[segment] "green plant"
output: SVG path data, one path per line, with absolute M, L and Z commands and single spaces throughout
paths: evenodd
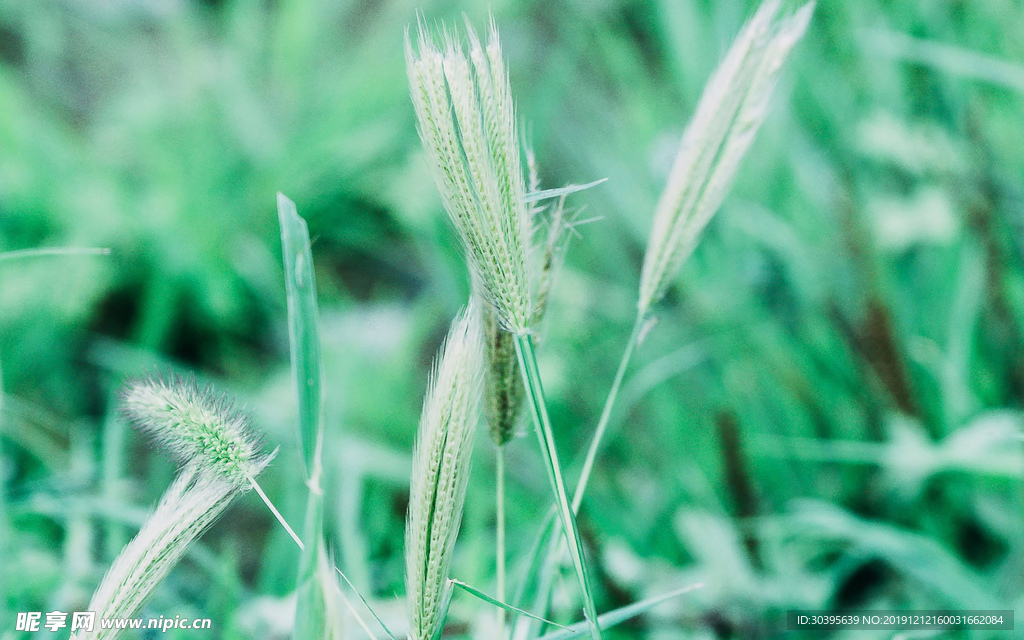
M 498 592 L 504 593 L 502 437 L 515 414 L 517 388 L 508 381 L 515 369 L 502 330 L 509 332 L 555 498 L 555 509 L 565 534 L 594 638 L 601 636 L 589 572 L 575 516 L 579 508 L 632 353 L 648 328 L 653 306 L 663 296 L 675 272 L 692 251 L 701 232 L 722 203 L 738 167 L 767 111 L 768 101 L 787 55 L 806 30 L 814 5 L 808 4 L 789 17 L 780 16 L 780 2 L 768 0 L 744 28 L 707 86 L 683 140 L 666 187 L 658 205 L 641 276 L 636 321 L 590 445 L 575 492 L 570 502 L 555 446 L 533 342 L 539 271 L 528 258 L 539 254 L 525 201 L 527 197 L 507 76 L 493 24 L 485 48 L 470 28 L 468 53 L 448 34 L 443 51 L 432 45 L 421 24 L 416 52 L 406 36 L 407 64 L 420 133 L 445 206 L 460 237 L 482 298 L 491 304 L 498 321 L 489 330 L 491 420 L 499 448 Z M 557 550 L 554 545 L 547 550 L 547 568 L 536 592 L 544 615 L 552 583 L 550 566 Z
M 122 402 L 123 410 L 132 423 L 169 451 L 183 467 L 139 532 L 123 549 L 108 570 L 89 603 L 89 609 L 99 618 L 126 618 L 134 615 L 153 589 L 183 556 L 191 543 L 216 521 L 234 498 L 256 485 L 256 477 L 273 457 L 261 453 L 245 417 L 233 410 L 225 398 L 214 396 L 211 390 L 200 391 L 194 382 L 172 378 L 168 381 L 151 378 L 130 383 L 125 389 Z M 106 628 L 98 623 L 93 630 L 78 635 L 79 640 L 114 638 L 121 630 Z
M 546 468 L 583 597 L 584 608 L 595 638 L 601 638 L 591 579 L 578 527 L 569 500 L 547 409 L 532 337 L 537 305 L 536 272 L 529 260 L 538 251 L 533 245 L 533 221 L 528 218 L 527 196 L 513 103 L 496 30 L 492 22 L 485 48 L 472 29 L 468 29 L 469 47 L 467 52 L 449 34 L 443 52 L 432 43 L 421 24 L 416 51 L 406 37 L 406 54 L 411 90 L 420 132 L 445 206 L 466 250 L 467 259 L 486 301 L 492 305 L 501 328 L 511 334 L 525 391 Z M 508 366 L 494 357 L 503 376 Z
M 508 613 L 548 624 L 553 578 L 566 544 L 580 588 L 585 621 L 547 635 L 523 625 L 515 631 L 532 638 L 600 637 L 603 629 L 688 590 L 692 585 L 600 615 L 592 578 L 576 518 L 632 354 L 651 328 L 657 306 L 723 200 L 738 167 L 766 113 L 770 95 L 788 53 L 805 32 L 812 5 L 784 17 L 778 2 L 766 2 L 744 29 L 708 85 L 685 136 L 657 210 L 644 261 L 634 327 L 592 438 L 574 493 L 569 493 L 557 451 L 536 355 L 537 326 L 551 292 L 552 271 L 568 225 L 564 220 L 564 197 L 581 186 L 541 191 L 531 152 L 522 149 L 509 83 L 493 23 L 485 43 L 468 28 L 468 48 L 451 35 L 437 48 L 421 25 L 416 48 L 407 37 L 406 57 L 420 133 L 443 200 L 464 247 L 474 280 L 472 310 L 454 321 L 424 403 L 415 453 L 406 537 L 406 583 L 413 638 L 433 640 L 441 635 L 455 586 L 499 608 L 501 637 L 506 636 L 505 617 Z M 291 370 L 298 400 L 298 443 L 307 508 L 301 537 L 292 530 L 254 479 L 267 460 L 245 433 L 241 419 L 206 405 L 206 396 L 181 382 L 135 384 L 126 391 L 126 405 L 141 427 L 171 449 L 184 468 L 136 539 L 167 550 L 154 557 L 140 555 L 144 542 L 130 542 L 112 568 L 127 576 L 141 566 L 129 595 L 113 594 L 106 578 L 97 593 L 99 611 L 128 615 L 165 574 L 191 541 L 221 513 L 232 495 L 254 487 L 302 551 L 298 564 L 293 638 L 328 637 L 338 634 L 338 614 L 332 610 L 337 588 L 324 539 L 324 402 L 316 290 L 309 233 L 291 201 L 279 194 L 278 205 L 287 296 Z M 531 413 L 555 503 L 554 512 L 525 581 L 534 605 L 518 609 L 506 602 L 504 448 L 512 439 L 525 400 Z M 486 419 L 497 451 L 497 599 L 449 576 L 469 475 L 471 439 L 481 392 Z M 560 524 L 565 541 L 553 533 Z M 549 210 L 537 203 L 555 200 Z
M 412 640 L 434 640 L 441 636 L 451 596 L 450 565 L 461 520 L 469 477 L 474 434 L 479 412 L 482 391 L 483 355 L 479 317 L 471 308 L 454 321 L 431 377 L 431 384 L 424 404 L 414 453 L 406 536 L 406 581 L 408 596 L 411 634 Z

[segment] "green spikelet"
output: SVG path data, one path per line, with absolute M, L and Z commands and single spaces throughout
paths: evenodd
M 431 640 L 440 634 L 450 597 L 449 572 L 455 542 L 461 522 L 466 489 L 469 477 L 473 438 L 482 392 L 483 350 L 477 316 L 472 308 L 455 320 L 434 370 L 423 408 L 414 455 L 409 507 L 406 526 L 406 579 L 410 616 L 410 635 L 413 640 Z
M 491 437 L 498 446 L 503 446 L 514 437 L 521 412 L 524 395 L 522 380 L 515 348 L 514 336 L 502 328 L 494 311 L 489 307 L 485 307 L 483 314 L 483 330 L 487 355 L 487 370 L 485 378 L 485 411 Z

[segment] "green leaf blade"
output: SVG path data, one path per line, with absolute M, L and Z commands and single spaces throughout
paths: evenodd
M 321 438 L 320 426 L 322 409 L 321 386 L 321 362 L 315 282 L 308 229 L 305 221 L 298 215 L 295 203 L 279 192 L 277 196 L 278 214 L 280 224 L 287 296 L 289 332 L 292 371 L 298 395 L 300 445 L 307 479 L 314 478 L 314 469 Z
M 703 587 L 702 582 L 679 589 L 616 609 L 599 616 L 597 626 L 604 630 L 608 629 L 629 619 L 642 614 L 656 606 L 664 602 L 694 590 Z M 585 635 L 589 629 L 589 621 L 571 625 L 568 629 L 555 631 L 542 636 L 536 640 L 571 640 Z
M 293 638 L 328 637 L 330 629 L 326 608 L 329 596 L 320 577 L 325 552 L 322 535 L 323 521 L 323 497 L 320 485 L 322 438 L 322 372 L 316 291 L 308 228 L 304 220 L 298 215 L 295 203 L 279 192 L 277 199 L 286 287 L 291 364 L 298 402 L 298 437 L 308 489 L 307 503 L 303 535 L 304 545 L 300 560 L 297 581 L 297 598 Z

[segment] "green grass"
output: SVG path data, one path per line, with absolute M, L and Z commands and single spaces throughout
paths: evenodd
M 303 473 L 308 492 L 297 583 L 297 599 L 293 637 L 297 639 L 313 637 L 328 638 L 336 633 L 329 618 L 328 604 L 336 595 L 326 587 L 335 583 L 334 573 L 326 563 L 323 536 L 323 431 L 322 374 L 316 289 L 309 235 L 306 223 L 298 214 L 294 203 L 279 192 L 277 198 L 287 296 L 289 341 L 291 356 L 291 366 L 298 402 L 297 430 Z
M 756 2 L 691 0 L 614 0 L 607 2 L 303 3 L 186 2 L 168 13 L 16 2 L 0 11 L 0 252 L 59 247 L 107 247 L 111 254 L 0 260 L 0 361 L 3 371 L 0 514 L 0 638 L 12 637 L 15 612 L 81 609 L 115 556 L 174 477 L 175 467 L 120 422 L 111 399 L 124 377 L 158 369 L 191 372 L 237 397 L 278 457 L 259 479 L 288 521 L 302 526 L 307 512 L 285 281 L 274 193 L 287 193 L 308 223 L 323 367 L 323 534 L 339 566 L 396 635 L 404 625 L 403 531 L 413 439 L 432 357 L 472 287 L 418 142 L 402 58 L 402 33 L 420 7 L 429 22 L 485 24 L 491 7 L 501 31 L 522 129 L 536 152 L 544 186 L 608 181 L 567 198 L 567 220 L 600 219 L 576 228 L 553 286 L 536 351 L 553 437 L 571 500 L 598 423 L 607 424 L 577 517 L 600 613 L 700 582 L 705 586 L 604 632 L 607 638 L 777 636 L 787 608 L 1011 608 L 1021 613 L 1024 504 L 1020 491 L 1020 410 L 1024 403 L 1024 267 L 1019 235 L 1024 126 L 1020 11 L 1000 0 L 948 3 L 835 0 L 821 5 L 787 69 L 731 193 L 657 310 L 658 321 L 632 355 L 613 408 L 601 417 L 635 318 L 636 293 L 652 218 L 679 139 L 707 80 Z M 213 638 L 289 638 L 301 555 L 253 494 L 237 501 L 154 592 L 144 614 L 214 617 Z M 553 498 L 534 435 L 522 434 L 504 446 L 509 603 L 535 613 L 533 593 L 514 596 Z M 495 595 L 494 459 L 482 430 L 452 575 Z M 572 565 L 553 563 L 550 619 L 571 627 L 582 607 Z M 452 603 L 448 628 L 453 637 L 491 629 L 494 607 L 462 593 Z

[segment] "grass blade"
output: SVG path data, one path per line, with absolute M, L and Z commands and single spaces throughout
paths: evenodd
M 657 596 L 616 609 L 598 617 L 598 626 L 602 629 L 608 629 L 629 619 L 635 617 L 664 602 L 704 586 L 701 582 Z M 589 629 L 589 623 L 578 623 L 565 630 L 556 631 L 542 636 L 536 640 L 570 640 L 585 635 Z
M 549 612 L 550 594 L 556 570 L 555 555 L 561 548 L 562 538 L 556 537 L 557 509 L 552 505 L 542 522 L 528 552 L 521 561 L 523 567 L 522 576 L 517 589 L 515 600 L 520 606 L 545 615 Z M 518 619 L 513 618 L 513 640 L 524 640 L 537 636 L 540 632 L 540 628 L 535 621 Z
M 559 515 L 584 601 L 584 610 L 590 624 L 593 637 L 598 640 L 602 637 L 596 622 L 597 614 L 589 572 L 574 512 L 569 500 L 556 450 L 551 426 L 546 407 L 540 375 L 532 339 L 529 334 L 516 334 L 516 351 L 519 359 L 528 401 L 534 421 L 536 431 L 545 461 Z
M 955 76 L 983 82 L 1024 92 L 1024 66 L 976 51 L 935 40 L 917 38 L 896 31 L 872 30 L 862 34 L 864 50 L 873 54 L 888 57 L 894 60 L 930 67 Z
M 469 584 L 455 579 L 450 579 L 449 583 L 454 586 L 459 588 L 487 603 L 506 611 L 527 616 L 536 620 L 569 631 L 571 628 L 546 619 L 519 608 L 508 604 L 490 596 Z
M 551 189 L 535 191 L 526 194 L 524 201 L 530 203 L 559 197 L 571 194 L 588 189 L 606 182 L 609 178 L 603 178 L 592 182 L 580 185 L 574 184 L 570 184 L 563 187 Z
M 128 423 L 119 417 L 114 408 L 117 402 L 116 397 L 111 397 L 107 414 L 102 425 L 102 490 L 104 497 L 114 503 L 123 499 L 121 486 L 124 478 L 123 471 L 125 467 L 125 442 L 127 434 Z M 105 557 L 114 558 L 127 542 L 127 532 L 123 526 L 117 523 L 109 522 L 104 525 L 104 539 Z
M 322 580 L 315 579 L 324 552 L 322 535 L 323 501 L 321 486 L 322 414 L 321 381 L 322 377 L 316 292 L 308 229 L 306 223 L 298 214 L 294 203 L 279 192 L 277 198 L 286 286 L 291 364 L 297 393 L 299 418 L 298 435 L 308 492 L 302 551 L 299 566 L 294 638 L 324 637 L 328 631 L 325 610 L 327 599 Z
M 392 640 L 397 640 L 397 638 L 373 609 L 351 581 L 342 571 L 335 566 L 335 571 L 340 575 L 347 585 L 356 595 L 364 606 L 371 614 Z M 351 611 L 361 625 L 372 638 L 374 635 L 351 604 L 342 591 L 342 595 Z
M 76 255 L 110 255 L 110 248 L 52 247 L 44 247 L 4 252 L 0 253 L 0 262 L 34 258 L 38 257 Z
M 294 202 L 278 192 L 277 199 L 286 282 L 291 364 L 298 395 L 299 419 L 299 439 L 307 480 L 315 479 L 314 467 L 318 466 L 319 449 L 322 443 L 320 426 L 322 410 L 321 389 L 321 364 L 316 293 L 308 229 L 306 223 L 298 214 Z

